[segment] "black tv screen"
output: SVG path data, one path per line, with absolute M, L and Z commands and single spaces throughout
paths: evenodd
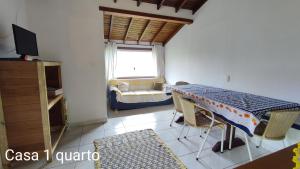
M 18 26 L 14 24 L 12 25 L 13 29 L 14 38 L 16 49 L 16 53 L 21 55 L 22 56 L 28 55 L 33 56 L 38 56 L 38 49 L 37 45 L 36 34 Z

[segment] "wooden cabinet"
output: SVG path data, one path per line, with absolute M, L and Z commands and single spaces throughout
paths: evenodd
M 57 62 L 45 62 L 39 61 L 35 62 L 21 61 L 0 61 L 0 133 L 1 142 L 0 151 L 3 163 L 7 165 L 8 163 L 5 158 L 5 152 L 8 148 L 13 150 L 16 152 L 37 152 L 45 156 L 44 150 L 48 150 L 50 154 L 50 160 L 52 160 L 52 155 L 60 140 L 66 127 L 66 121 L 64 95 L 63 94 L 52 97 L 48 97 L 47 92 L 47 87 L 56 88 L 62 88 L 61 75 L 61 65 Z

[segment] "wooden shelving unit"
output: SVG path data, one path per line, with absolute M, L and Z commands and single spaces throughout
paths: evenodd
M 66 125 L 62 126 L 59 127 L 61 128 L 59 128 L 55 131 L 51 131 L 51 139 L 52 149 L 55 150 L 59 143 L 60 139 L 61 139 L 66 128 Z
M 53 98 L 48 98 L 48 110 L 50 110 L 56 103 L 62 99 L 63 99 L 63 94 L 59 95 Z
M 6 161 L 4 152 L 8 149 L 12 149 L 19 152 L 38 152 L 42 155 L 45 155 L 44 150 L 49 150 L 51 157 L 64 133 L 66 127 L 65 102 L 63 94 L 53 97 L 48 97 L 47 90 L 48 87 L 55 88 L 62 88 L 61 75 L 61 64 L 58 62 L 44 62 L 40 61 L 36 62 L 18 61 L 0 61 L 0 136 L 1 142 L 0 151 L 3 165 L 7 166 L 9 161 Z

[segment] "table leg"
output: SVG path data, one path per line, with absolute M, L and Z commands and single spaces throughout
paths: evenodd
M 235 128 L 233 128 L 231 147 L 231 149 L 244 145 L 245 145 L 245 143 L 242 139 L 235 137 Z M 226 135 L 226 139 L 225 139 L 223 147 L 224 145 L 224 150 L 228 150 L 229 149 L 230 135 L 230 124 L 227 123 Z M 213 146 L 212 151 L 216 152 L 220 152 L 221 148 L 221 141 L 218 142 Z

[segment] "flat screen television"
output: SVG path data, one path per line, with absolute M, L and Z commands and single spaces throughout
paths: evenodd
M 36 34 L 14 24 L 12 25 L 14 38 L 15 43 L 16 51 L 17 54 L 21 55 L 21 58 L 24 59 L 26 55 L 34 56 L 38 56 L 38 50 L 37 43 Z

